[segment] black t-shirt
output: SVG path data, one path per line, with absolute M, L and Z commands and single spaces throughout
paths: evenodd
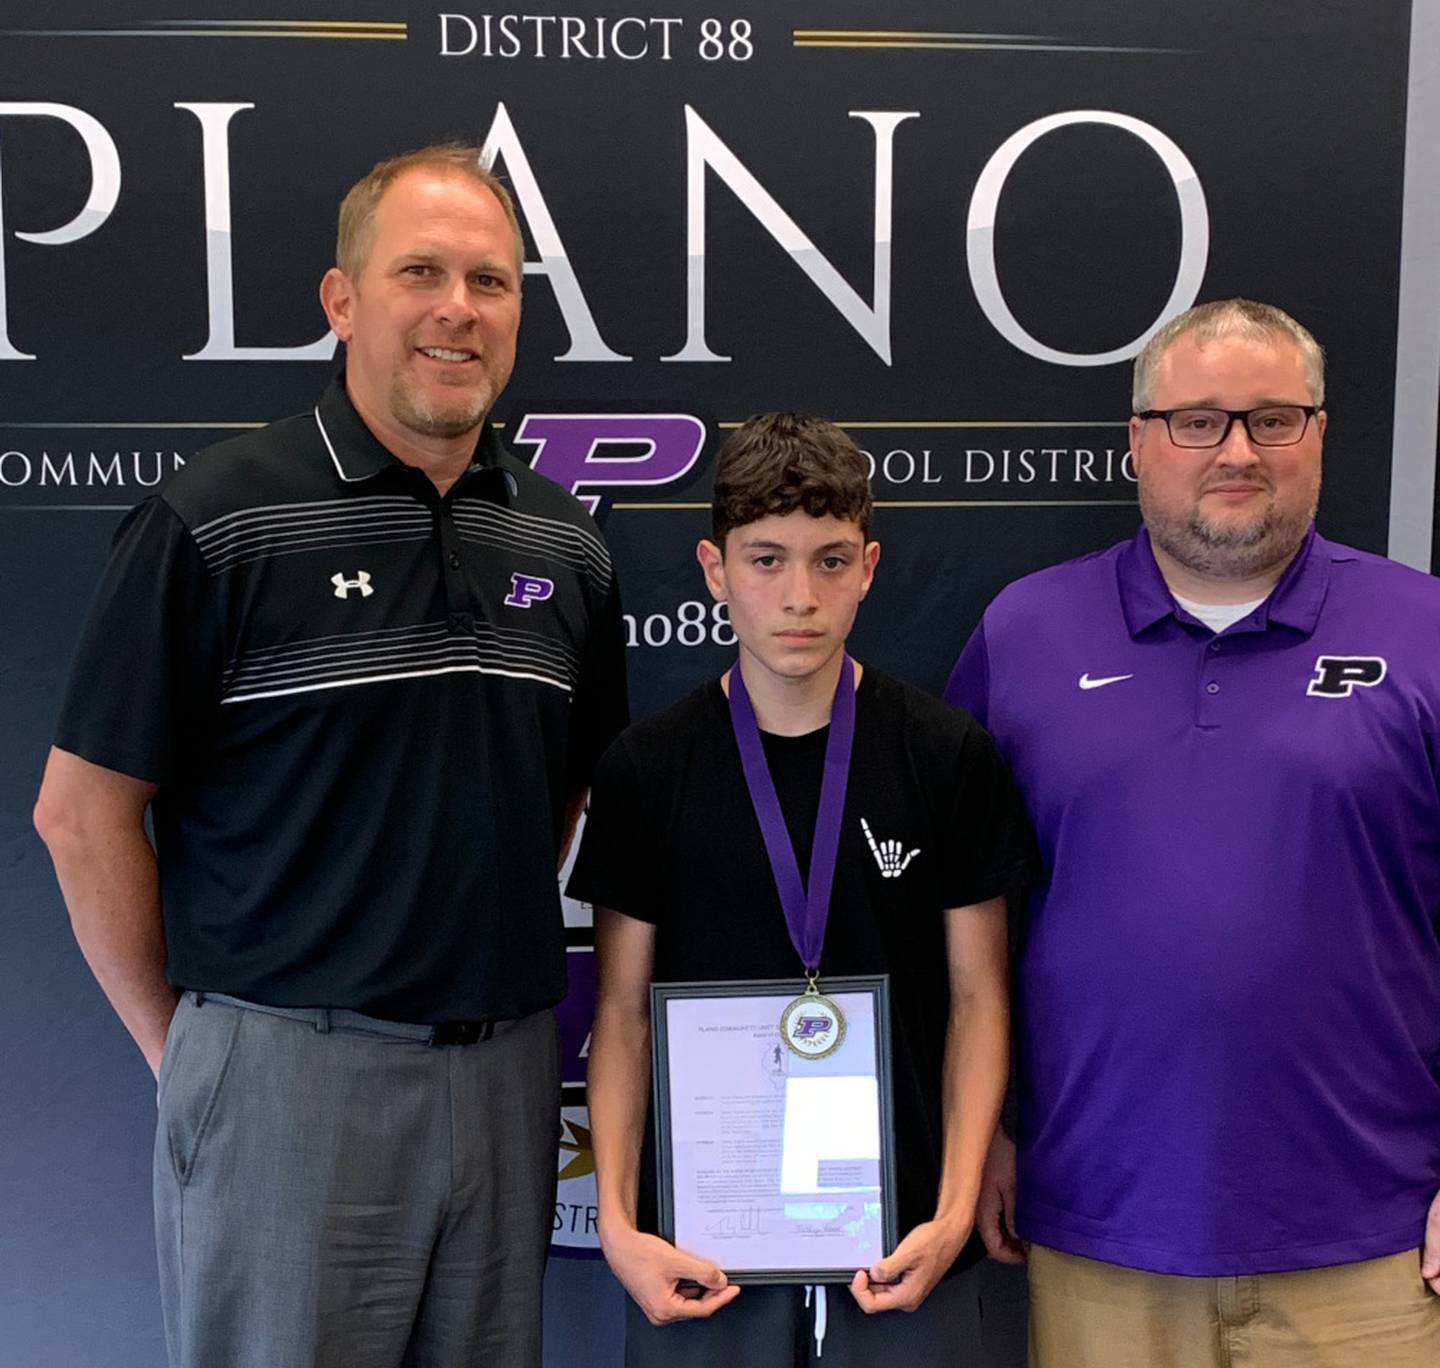
M 1010 777 L 987 734 L 972 717 L 867 666 L 857 691 L 855 737 L 820 975 L 890 974 L 897 1174 L 901 1235 L 934 1216 L 942 1155 L 941 1076 L 950 1003 L 943 910 L 979 902 L 1024 885 L 1037 871 L 1034 841 Z M 606 750 L 595 775 L 587 824 L 568 892 L 656 926 L 654 981 L 796 977 L 801 974 L 744 778 L 724 692 L 712 681 L 664 713 L 630 727 Z M 801 871 L 808 869 L 829 727 L 798 737 L 761 735 Z M 642 1229 L 655 1230 L 655 1158 L 647 1125 L 638 1214 Z M 900 877 L 884 878 L 861 821 L 877 843 L 895 839 L 916 853 Z M 960 1264 L 980 1256 L 974 1240 Z

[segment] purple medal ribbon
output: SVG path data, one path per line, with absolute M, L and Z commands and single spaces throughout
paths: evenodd
M 729 707 L 746 783 L 760 826 L 791 939 L 809 976 L 818 973 L 836 864 L 855 725 L 854 661 L 844 654 L 832 706 L 820 796 L 807 883 L 802 885 L 798 863 L 767 763 L 754 710 L 738 664 L 729 673 Z

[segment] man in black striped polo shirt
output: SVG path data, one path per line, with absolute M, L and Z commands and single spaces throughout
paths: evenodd
M 564 993 L 564 945 L 555 871 L 596 756 L 625 721 L 623 649 L 614 576 L 602 537 L 575 499 L 505 452 L 484 420 L 512 371 L 524 250 L 510 198 L 467 147 L 445 146 L 382 162 L 347 195 L 321 302 L 347 350 L 345 372 L 307 413 L 207 450 L 123 522 L 81 641 L 37 810 L 82 951 L 160 1083 L 154 1178 L 162 1290 L 171 1363 L 188 1368 L 400 1365 L 539 1365 L 540 1285 L 553 1209 L 558 1073 L 552 1008 Z

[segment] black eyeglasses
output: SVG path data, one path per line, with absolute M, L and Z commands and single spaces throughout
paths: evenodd
M 1315 405 L 1272 405 L 1246 410 L 1227 410 L 1215 408 L 1191 408 L 1141 411 L 1134 416 L 1143 420 L 1163 419 L 1166 423 L 1172 443 L 1180 447 L 1196 449 L 1216 447 L 1224 443 L 1237 420 L 1242 420 L 1249 438 L 1258 447 L 1280 447 L 1297 444 L 1304 435 L 1311 418 L 1319 411 Z

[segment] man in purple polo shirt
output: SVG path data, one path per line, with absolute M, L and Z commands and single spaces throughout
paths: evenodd
M 1130 439 L 1145 525 L 1131 541 L 1022 579 L 997 596 L 959 658 L 946 693 L 992 731 L 1023 792 L 1048 871 L 1030 894 L 1018 977 L 1019 1154 L 1002 1133 L 992 1147 L 979 1225 L 996 1257 L 1018 1259 L 1029 1242 L 1033 1368 L 1311 1368 L 1433 1368 L 1440 1363 L 1440 756 L 1440 582 L 1387 560 L 1326 541 L 1314 531 L 1324 428 L 1322 351 L 1308 332 L 1278 309 L 1235 299 L 1197 307 L 1161 329 L 1136 359 Z

